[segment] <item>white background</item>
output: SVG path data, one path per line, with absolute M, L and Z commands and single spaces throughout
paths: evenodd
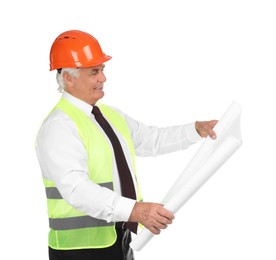
M 49 72 L 49 49 L 55 37 L 65 30 L 76 29 L 87 31 L 98 39 L 105 53 L 114 57 L 106 65 L 107 80 L 103 102 L 117 107 L 136 119 L 148 124 L 166 126 L 200 120 L 218 119 L 234 100 L 242 105 L 241 125 L 243 145 L 201 189 L 191 198 L 177 214 L 173 225 L 149 242 L 143 250 L 136 253 L 136 260 L 159 259 L 187 259 L 191 260 L 276 259 L 276 216 L 275 209 L 276 187 L 275 154 L 275 112 L 276 54 L 276 9 L 273 1 L 235 0 L 230 1 L 212 0 L 179 1 L 147 0 L 134 1 L 128 0 L 91 1 L 77 0 L 37 1 L 33 0 L 17 1 L 11 0 L 1 4 L 0 12 L 1 40 L 1 152 L 1 255 L 7 255 L 7 259 L 47 259 L 47 239 L 48 225 L 45 193 L 34 147 L 35 136 L 42 120 L 60 97 L 55 79 L 55 72 Z M 186 150 L 154 158 L 137 158 L 137 170 L 145 201 L 160 201 L 199 147 L 199 143 Z

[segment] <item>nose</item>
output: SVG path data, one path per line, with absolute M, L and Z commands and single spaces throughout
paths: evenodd
M 98 79 L 99 82 L 105 82 L 106 81 L 106 77 L 103 71 L 100 71 Z

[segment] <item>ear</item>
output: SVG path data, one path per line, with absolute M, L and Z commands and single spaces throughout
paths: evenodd
M 67 72 L 65 71 L 62 75 L 66 88 L 66 89 L 74 87 L 73 86 L 73 79 L 71 75 Z

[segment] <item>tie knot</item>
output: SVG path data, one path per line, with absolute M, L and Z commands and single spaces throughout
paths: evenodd
M 98 115 L 101 114 L 100 110 L 97 106 L 93 106 L 92 112 L 94 115 Z

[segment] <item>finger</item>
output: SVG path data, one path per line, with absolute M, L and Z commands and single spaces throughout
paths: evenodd
M 153 225 L 157 227 L 159 229 L 166 229 L 168 225 L 172 224 L 172 220 L 162 216 L 159 215 L 157 216 L 156 217 Z
M 215 131 L 211 129 L 211 130 L 208 131 L 208 135 L 213 139 L 215 140 L 217 137 Z
M 217 124 L 218 120 L 213 120 L 209 121 L 209 123 L 210 129 L 208 129 L 207 133 L 212 139 L 216 139 L 217 137 L 215 131 L 213 129 L 216 124 Z
M 154 226 L 150 227 L 149 226 L 149 230 L 154 234 L 157 235 L 161 233 L 161 230 Z
M 156 223 L 155 227 L 161 230 L 162 229 L 166 229 L 168 226 L 168 224 L 164 224 L 164 223 L 157 222 L 157 225 Z
M 162 206 L 158 212 L 157 212 L 160 216 L 165 218 L 171 222 L 169 223 L 166 224 L 170 224 L 175 217 L 174 218 L 174 214 L 169 211 Z
M 212 128 L 217 124 L 218 120 L 213 120 L 209 121 L 210 125 Z

